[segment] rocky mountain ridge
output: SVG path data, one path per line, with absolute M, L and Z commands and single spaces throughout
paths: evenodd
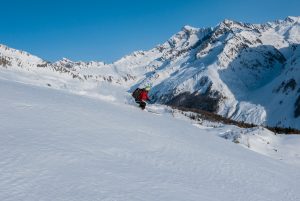
M 253 24 L 237 22 L 230 20 L 225 20 L 213 28 L 194 28 L 190 26 L 184 26 L 181 31 L 177 33 L 164 43 L 148 51 L 137 51 L 109 65 L 103 62 L 75 62 L 65 59 L 51 63 L 25 52 L 17 50 L 0 45 L 0 66 L 4 67 L 0 72 L 13 71 L 27 73 L 36 73 L 32 78 L 41 79 L 46 83 L 58 87 L 67 87 L 76 80 L 77 84 L 84 83 L 96 83 L 107 82 L 126 87 L 129 91 L 138 86 L 142 87 L 148 84 L 152 85 L 151 95 L 154 100 L 159 103 L 183 107 L 189 107 L 213 112 L 232 119 L 249 123 L 300 128 L 300 17 L 288 17 L 284 20 L 279 20 L 262 24 Z M 71 80 L 57 83 L 56 76 Z

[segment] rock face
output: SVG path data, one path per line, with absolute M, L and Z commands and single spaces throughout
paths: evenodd
M 300 95 L 299 95 L 295 103 L 295 106 L 294 117 L 297 118 L 300 116 Z
M 181 31 L 174 35 L 166 42 L 148 51 L 137 51 L 111 64 L 106 64 L 102 62 L 75 62 L 65 59 L 54 63 L 50 63 L 24 52 L 12 49 L 5 46 L 0 46 L 0 65 L 6 69 L 14 69 L 25 68 L 29 71 L 36 71 L 37 68 L 50 71 L 54 74 L 58 73 L 83 82 L 98 82 L 102 81 L 124 86 L 131 90 L 137 86 L 152 85 L 151 96 L 156 102 L 165 104 L 202 109 L 212 112 L 240 121 L 245 121 L 249 123 L 262 124 L 300 128 L 299 110 L 300 82 L 300 17 L 288 17 L 284 20 L 280 20 L 263 24 L 251 24 L 225 20 L 215 27 L 211 28 L 195 28 L 188 26 L 183 27 Z

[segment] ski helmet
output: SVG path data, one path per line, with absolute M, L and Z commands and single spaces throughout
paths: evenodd
M 149 91 L 151 87 L 149 85 L 144 88 L 146 89 L 144 90 Z

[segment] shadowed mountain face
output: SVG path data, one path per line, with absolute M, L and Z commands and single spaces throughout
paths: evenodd
M 210 111 L 235 120 L 258 124 L 265 124 L 275 126 L 288 126 L 300 128 L 300 108 L 299 104 L 300 90 L 300 17 L 289 17 L 284 20 L 262 24 L 249 24 L 225 20 L 215 27 L 200 29 L 186 26 L 166 42 L 148 51 L 137 51 L 111 64 L 106 64 L 102 62 L 75 62 L 65 59 L 54 63 L 50 63 L 24 52 L 12 49 L 5 46 L 0 46 L 0 66 L 9 71 L 22 71 L 26 77 L 27 72 L 35 72 L 37 76 L 45 75 L 45 81 L 52 86 L 60 87 L 60 84 L 56 84 L 54 79 L 48 79 L 50 75 L 54 77 L 63 75 L 69 80 L 78 80 L 82 83 L 93 83 L 106 82 L 125 86 L 130 91 L 137 87 L 142 87 L 148 84 L 152 85 L 151 95 L 152 99 L 159 103 L 200 109 Z M 63 87 L 69 87 L 70 82 L 64 82 Z

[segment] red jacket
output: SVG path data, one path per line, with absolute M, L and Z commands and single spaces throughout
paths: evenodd
M 149 100 L 148 93 L 148 91 L 144 90 L 143 89 L 138 98 L 139 101 L 145 101 Z

